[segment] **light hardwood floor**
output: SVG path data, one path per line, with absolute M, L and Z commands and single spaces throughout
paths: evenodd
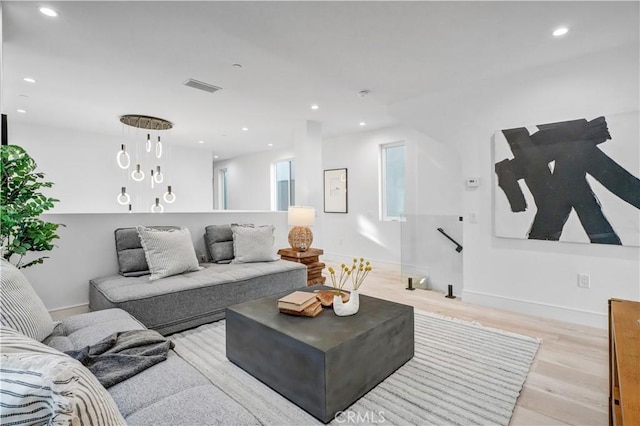
M 465 303 L 457 299 L 447 299 L 440 293 L 422 290 L 405 291 L 406 284 L 400 283 L 400 268 L 392 265 L 377 265 L 360 289 L 360 293 L 413 306 L 417 309 L 481 323 L 483 325 L 543 339 L 515 409 L 510 425 L 608 425 L 608 335 L 606 330 L 514 313 Z M 338 262 L 323 260 L 327 265 L 337 268 Z

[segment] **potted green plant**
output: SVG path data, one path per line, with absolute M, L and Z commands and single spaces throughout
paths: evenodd
M 44 181 L 44 174 L 36 171 L 37 164 L 22 147 L 14 145 L 4 145 L 0 147 L 1 161 L 1 175 L 0 226 L 2 257 L 8 261 L 13 263 L 19 268 L 24 268 L 42 263 L 49 256 L 42 256 L 23 264 L 24 256 L 29 252 L 39 252 L 52 250 L 54 246 L 52 242 L 58 238 L 56 231 L 60 225 L 40 220 L 40 215 L 54 206 L 59 200 L 46 196 L 39 191 L 43 188 L 49 188 L 53 186 L 52 182 Z

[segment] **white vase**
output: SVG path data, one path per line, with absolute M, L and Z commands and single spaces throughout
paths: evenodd
M 341 296 L 335 295 L 333 301 L 333 307 L 334 311 L 337 316 L 348 316 L 353 315 L 357 313 L 359 309 L 359 294 L 358 290 L 352 290 L 350 293 L 350 297 L 347 302 L 343 302 Z

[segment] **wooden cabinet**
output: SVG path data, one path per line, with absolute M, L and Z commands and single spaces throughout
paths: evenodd
M 610 372 L 609 425 L 640 425 L 640 302 L 612 299 L 609 302 L 609 354 Z
M 305 251 L 299 251 L 292 248 L 279 249 L 278 254 L 281 255 L 282 259 L 304 264 L 307 266 L 307 285 L 324 284 L 326 280 L 326 277 L 322 276 L 322 272 L 325 266 L 325 264 L 319 261 L 319 256 L 324 253 L 322 249 L 310 248 Z

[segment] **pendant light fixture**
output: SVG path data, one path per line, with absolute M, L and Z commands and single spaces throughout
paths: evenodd
M 135 181 L 139 182 L 143 180 L 145 176 L 144 172 L 141 171 L 141 165 L 137 163 L 136 168 L 131 174 L 132 179 Z
M 126 150 L 126 146 L 127 145 L 123 144 L 121 146 L 121 150 L 117 153 L 117 157 L 116 158 L 118 166 L 122 169 L 128 169 L 130 165 L 130 157 Z
M 130 154 L 127 152 L 126 145 L 122 144 L 116 158 L 118 166 L 126 171 L 132 164 L 136 166 L 129 175 L 134 182 L 144 182 L 147 176 L 142 169 L 151 165 L 145 164 L 150 157 L 143 153 L 154 155 L 156 160 L 160 160 L 165 152 L 162 140 L 159 133 L 171 129 L 174 125 L 166 119 L 136 114 L 120 116 L 120 122 L 124 125 L 147 130 L 143 135 L 135 134 L 136 139 L 133 151 L 135 163 L 133 163 Z M 151 212 L 160 213 L 164 212 L 164 206 L 159 202 L 162 198 L 169 204 L 175 202 L 175 196 L 170 185 L 166 194 L 158 193 L 149 197 L 139 193 L 135 198 L 138 200 L 155 199 L 155 203 L 151 207 Z M 150 172 L 148 176 L 150 187 L 149 191 L 155 192 L 159 190 L 158 185 L 165 183 L 165 178 L 162 168 L 167 160 L 166 155 L 162 161 L 157 161 L 155 167 L 147 168 Z M 131 197 L 126 191 L 124 185 L 117 199 L 118 204 L 129 205 L 129 212 L 132 211 Z M 155 130 L 158 140 L 154 143 L 151 138 Z M 172 154 L 170 149 L 167 154 Z M 138 140 L 138 136 L 144 136 Z M 143 138 L 146 133 L 146 140 Z M 139 152 L 144 154 L 139 156 Z M 135 187 L 139 189 L 140 185 Z M 141 188 L 149 188 L 144 186 Z
M 155 205 L 154 203 L 151 207 L 151 212 L 154 213 L 160 213 L 164 212 L 164 208 L 162 204 L 160 204 L 159 199 L 160 198 L 155 198 Z
M 119 195 L 118 193 L 117 200 L 120 205 L 124 205 L 129 204 L 131 199 L 129 194 L 126 191 L 126 187 L 121 187 L 121 191 Z
M 174 202 L 175 202 L 176 197 L 174 193 L 172 191 L 172 186 L 169 185 L 168 188 L 163 197 L 164 201 L 170 204 Z
M 161 171 L 161 166 L 157 166 L 156 168 L 156 172 L 154 176 L 154 179 L 157 184 L 161 184 L 163 182 L 164 178 L 164 177 Z
M 155 148 L 155 152 L 156 158 L 160 159 L 162 156 L 162 143 L 160 137 L 161 136 L 158 136 Z

